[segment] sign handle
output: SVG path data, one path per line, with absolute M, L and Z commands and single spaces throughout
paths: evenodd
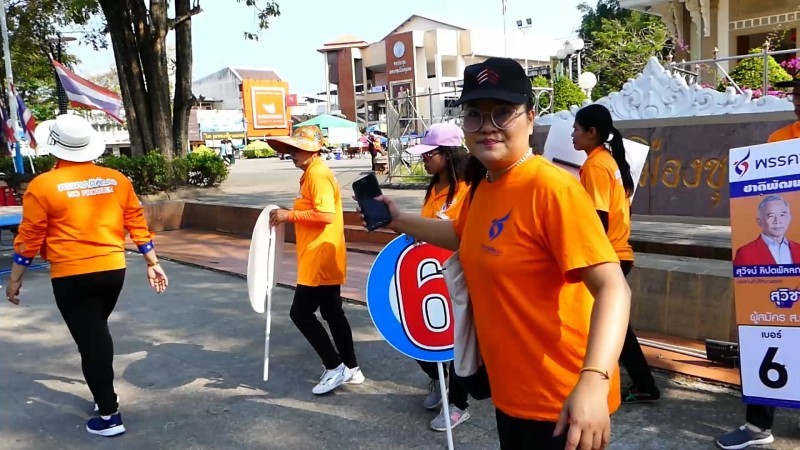
M 265 336 L 264 357 L 263 380 L 268 382 L 269 353 L 269 349 L 271 325 L 271 309 L 272 289 L 274 288 L 275 262 L 277 258 L 276 252 L 278 247 L 277 238 L 278 235 L 276 227 L 270 227 L 270 234 L 268 260 L 268 276 L 271 281 L 266 296 L 266 315 Z
M 448 445 L 448 450 L 453 450 L 454 446 L 452 432 L 452 425 L 450 419 L 449 402 L 447 388 L 444 371 L 443 363 L 437 361 L 438 376 L 439 374 L 440 391 L 442 395 L 443 414 L 445 418 L 447 439 Z

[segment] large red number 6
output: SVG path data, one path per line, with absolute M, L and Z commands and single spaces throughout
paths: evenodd
M 454 335 L 452 320 L 452 309 L 449 294 L 442 273 L 442 265 L 452 252 L 428 244 L 416 245 L 412 244 L 400 255 L 395 276 L 395 284 L 401 322 L 407 336 L 412 343 L 422 349 L 432 351 L 446 350 L 453 347 Z

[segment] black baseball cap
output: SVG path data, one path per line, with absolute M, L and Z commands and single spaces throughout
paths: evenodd
M 481 63 L 470 65 L 465 68 L 464 73 L 463 86 L 461 96 L 452 106 L 457 106 L 474 100 L 489 99 L 505 101 L 514 104 L 526 104 L 532 97 L 532 85 L 521 65 L 513 59 L 507 58 L 492 57 Z
M 787 88 L 800 87 L 800 74 L 798 74 L 793 80 L 787 81 L 779 82 L 775 84 L 775 87 L 780 88 Z

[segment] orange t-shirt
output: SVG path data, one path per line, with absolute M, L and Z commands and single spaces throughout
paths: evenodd
M 133 241 L 144 254 L 153 249 L 152 236 L 148 229 L 141 204 L 129 179 L 118 171 L 88 163 L 75 163 L 60 161 L 57 167 L 34 178 L 29 185 L 23 199 L 23 216 L 14 245 L 14 262 L 27 266 L 40 251 L 43 258 L 51 264 L 51 277 L 56 278 L 125 268 L 125 230 L 129 232 Z
M 346 278 L 346 251 L 342 200 L 339 186 L 332 171 L 319 158 L 315 158 L 310 164 L 301 178 L 299 193 L 292 208 L 297 211 L 314 210 L 321 213 L 332 213 L 335 219 L 329 224 L 313 224 L 295 223 L 296 247 L 298 269 L 297 284 L 306 286 L 337 285 L 345 284 Z
M 777 130 L 771 134 L 767 142 L 770 143 L 800 138 L 800 121 L 791 124 Z
M 429 196 L 425 201 L 422 208 L 421 216 L 428 218 L 433 218 L 455 220 L 460 210 L 462 201 L 469 191 L 465 182 L 458 182 L 454 195 L 450 204 L 447 205 L 448 187 L 438 192 L 434 188 Z
M 625 192 L 619 168 L 610 151 L 603 146 L 599 146 L 591 152 L 580 170 L 580 180 L 593 202 L 595 210 L 608 212 L 608 237 L 620 260 L 625 261 L 634 261 L 634 253 L 629 241 L 631 229 L 630 200 Z
M 576 178 L 538 156 L 534 156 L 493 183 L 481 182 L 472 200 L 467 196 L 454 226 L 460 238 L 460 257 L 472 303 L 479 347 L 488 372 L 495 406 L 513 417 L 542 421 L 556 422 L 566 399 L 578 381 L 586 351 L 593 298 L 585 285 L 577 280 L 575 270 L 603 263 L 619 261 L 605 233 L 591 200 Z M 620 372 L 615 369 L 611 379 L 608 403 L 610 412 L 614 412 L 620 404 Z

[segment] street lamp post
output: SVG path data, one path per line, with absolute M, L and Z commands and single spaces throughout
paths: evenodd
M 69 102 L 65 90 L 57 73 L 54 68 L 54 71 L 56 81 L 58 101 L 59 111 L 58 115 L 67 114 L 68 106 Z M 69 36 L 65 37 L 59 32 L 56 38 L 47 39 L 49 43 L 55 43 L 57 47 L 56 50 L 56 61 L 62 64 L 62 42 L 66 42 L 75 41 L 77 38 Z
M 526 36 L 528 31 L 532 28 L 532 18 L 526 18 L 523 23 L 523 20 L 517 20 L 516 23 L 518 29 L 522 32 L 523 36 Z M 523 48 L 525 63 L 525 72 L 527 77 L 528 71 L 528 67 L 527 46 L 527 42 L 524 41 Z

